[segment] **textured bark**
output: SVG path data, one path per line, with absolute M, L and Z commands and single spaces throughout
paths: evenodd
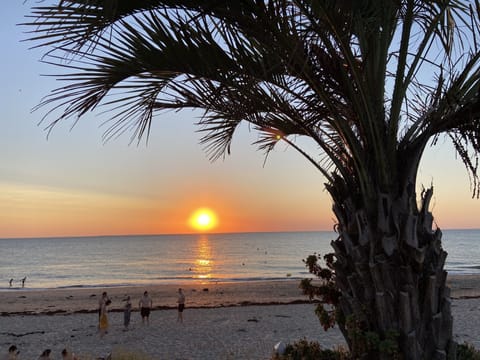
M 433 359 L 454 359 L 456 346 L 452 339 L 452 322 L 450 292 L 446 284 L 447 273 L 443 270 L 447 254 L 441 247 L 441 230 L 432 228 L 434 218 L 428 209 L 433 190 L 429 189 L 422 194 L 420 211 L 415 204 L 415 194 L 404 193 L 397 197 L 387 194 L 379 194 L 375 210 L 355 207 L 349 197 L 339 203 L 338 193 L 332 192 L 336 201 L 334 211 L 339 221 L 339 238 L 332 243 L 337 258 L 336 267 L 336 283 L 342 294 L 339 307 L 347 319 L 354 319 L 355 329 L 348 325 L 341 328 L 354 355 L 363 359 L 387 359 L 392 357 L 377 350 L 373 350 L 360 346 L 356 330 L 379 333 L 381 340 L 385 339 L 388 332 L 395 331 L 398 335 L 397 340 L 401 355 L 408 360 Z

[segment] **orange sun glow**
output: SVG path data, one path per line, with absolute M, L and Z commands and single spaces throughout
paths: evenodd
M 211 210 L 207 208 L 200 208 L 193 213 L 189 219 L 189 223 L 191 227 L 199 231 L 207 231 L 211 230 L 216 227 L 218 222 L 216 214 Z

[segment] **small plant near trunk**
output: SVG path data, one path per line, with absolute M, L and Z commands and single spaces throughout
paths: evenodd
M 299 286 L 305 295 L 309 296 L 311 300 L 316 299 L 320 301 L 315 312 L 325 332 L 336 324 L 345 329 L 351 342 L 352 349 L 355 354 L 376 353 L 386 356 L 393 360 L 398 360 L 402 359 L 399 351 L 398 341 L 399 333 L 394 330 L 389 330 L 382 334 L 372 331 L 367 331 L 363 329 L 362 322 L 357 319 L 352 315 L 345 317 L 341 310 L 338 306 L 341 294 L 336 287 L 335 282 L 335 259 L 334 254 L 327 254 L 323 256 L 324 265 L 319 263 L 320 258 L 316 253 L 307 257 L 304 262 L 310 273 L 316 276 L 320 279 L 320 283 L 314 284 L 312 279 L 303 279 Z

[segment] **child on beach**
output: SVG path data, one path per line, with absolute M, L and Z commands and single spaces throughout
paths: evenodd
M 130 296 L 127 296 L 125 300 L 126 301 L 124 309 L 124 323 L 125 331 L 129 329 L 128 328 L 130 322 L 130 318 L 131 314 L 132 304 L 130 300 Z

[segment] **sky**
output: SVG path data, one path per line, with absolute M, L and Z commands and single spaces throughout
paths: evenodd
M 249 131 L 247 124 L 242 126 L 235 137 L 230 156 L 211 162 L 199 142 L 201 136 L 194 125 L 201 113 L 188 110 L 177 113 L 166 113 L 154 118 L 148 144 L 130 144 L 128 135 L 104 143 L 101 111 L 81 119 L 75 126 L 69 121 L 58 126 L 48 135 L 41 120 L 46 110 L 32 111 L 42 98 L 59 85 L 55 79 L 44 74 L 54 74 L 56 69 L 40 62 L 41 50 L 31 49 L 32 44 L 20 41 L 27 38 L 26 29 L 19 26 L 33 1 L 7 1 L 0 12 L 0 38 L 2 46 L 0 105 L 0 238 L 189 233 L 197 231 L 190 226 L 189 218 L 198 208 L 209 208 L 217 215 L 217 225 L 212 232 L 305 231 L 332 230 L 335 220 L 331 210 L 332 203 L 324 188 L 325 178 L 306 160 L 288 146 L 279 146 L 267 158 L 252 145 L 259 135 Z M 431 207 L 437 225 L 442 229 L 480 228 L 480 200 L 472 199 L 469 180 L 461 160 L 457 159 L 451 145 L 440 142 L 439 146 L 427 150 L 420 167 L 417 187 L 434 185 L 434 196 Z

